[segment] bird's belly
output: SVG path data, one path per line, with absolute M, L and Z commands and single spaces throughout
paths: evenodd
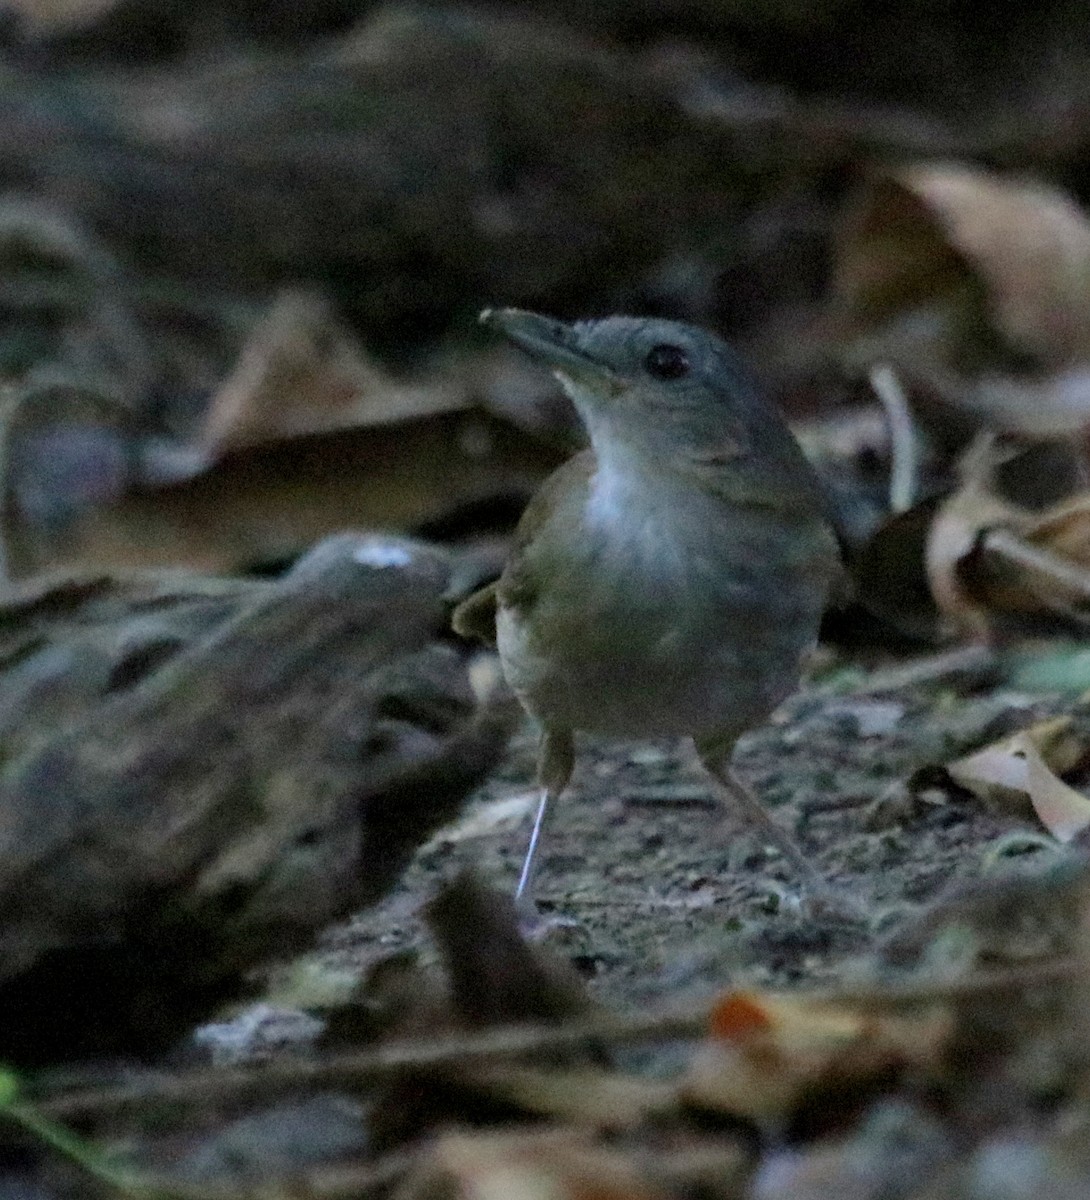
M 730 588 L 711 589 L 700 579 L 700 602 L 682 584 L 660 589 L 646 578 L 639 587 L 604 589 L 593 595 L 543 597 L 541 604 L 555 604 L 547 647 L 537 643 L 534 622 L 524 622 L 516 610 L 499 610 L 496 637 L 507 680 L 530 712 L 546 723 L 583 731 L 632 736 L 712 735 L 743 731 L 759 723 L 797 686 L 802 658 L 815 641 L 822 606 L 820 598 L 786 578 L 781 588 L 769 588 L 767 574 L 758 590 L 734 583 Z

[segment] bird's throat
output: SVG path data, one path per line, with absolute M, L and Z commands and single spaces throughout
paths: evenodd
M 589 482 L 584 517 L 587 533 L 593 540 L 635 552 L 639 558 L 661 559 L 673 557 L 684 538 L 684 531 L 695 517 L 694 509 L 700 507 L 699 499 L 674 475 L 637 448 L 610 440 L 604 447 L 595 448 L 596 469 Z

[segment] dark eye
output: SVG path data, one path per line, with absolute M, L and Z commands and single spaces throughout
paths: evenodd
M 673 380 L 684 376 L 689 371 L 689 359 L 684 350 L 677 346 L 669 344 L 657 344 L 649 351 L 644 360 L 645 369 L 654 377 L 665 380 Z

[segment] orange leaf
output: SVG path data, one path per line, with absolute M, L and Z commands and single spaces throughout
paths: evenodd
M 938 1060 L 950 1029 L 949 1013 L 934 1008 L 916 1013 L 877 1016 L 803 995 L 787 996 L 740 992 L 727 995 L 713 1010 L 711 1038 L 697 1049 L 683 1084 L 682 1097 L 703 1108 L 742 1117 L 777 1121 L 787 1118 L 804 1098 L 812 1098 L 825 1086 L 834 1089 L 849 1081 L 861 1088 L 908 1064 L 924 1066 Z
M 709 1031 L 712 1037 L 727 1040 L 740 1040 L 769 1032 L 772 1028 L 772 1021 L 759 999 L 751 992 L 730 992 L 714 1005 L 711 1015 Z

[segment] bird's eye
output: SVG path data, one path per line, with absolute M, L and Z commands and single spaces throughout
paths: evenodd
M 677 346 L 665 343 L 656 345 L 647 353 L 644 362 L 645 369 L 656 378 L 664 380 L 678 379 L 689 372 L 689 359 L 684 350 Z

